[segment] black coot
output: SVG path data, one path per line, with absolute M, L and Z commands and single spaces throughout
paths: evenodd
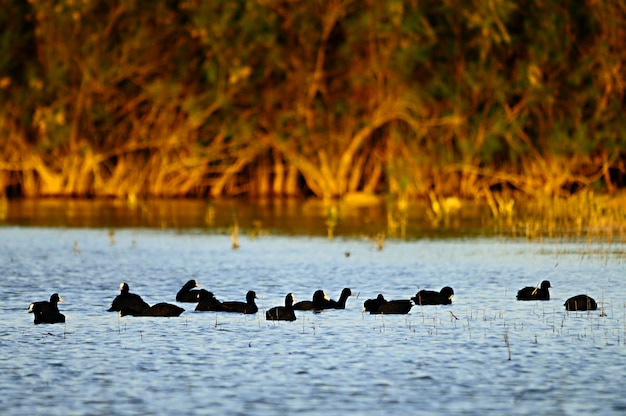
M 256 293 L 253 291 L 248 291 L 246 295 L 246 302 L 236 301 L 227 301 L 221 302 L 225 312 L 234 312 L 248 314 L 254 314 L 258 312 L 258 308 L 255 302 L 256 297 Z
M 451 304 L 454 296 L 454 292 L 452 288 L 448 286 L 442 288 L 439 292 L 430 290 L 421 290 L 416 293 L 415 297 L 411 298 L 416 305 L 444 305 Z
M 363 310 L 372 313 L 372 312 L 376 312 L 380 306 L 386 302 L 382 294 L 378 294 L 377 298 L 365 300 Z
M 119 287 L 120 293 L 113 301 L 108 311 L 111 312 L 115 311 L 118 312 L 125 310 L 127 314 L 140 314 L 144 311 L 150 308 L 150 305 L 145 302 L 140 296 L 129 292 L 129 284 L 122 282 Z
M 34 314 L 34 324 L 40 324 L 47 323 L 45 324 L 64 323 L 65 321 L 65 316 L 59 312 L 58 306 L 58 302 L 65 302 L 58 293 L 51 294 L 50 301 L 42 301 L 34 302 L 29 305 L 28 312 Z
M 171 304 L 163 302 L 154 305 L 145 310 L 138 312 L 130 310 L 123 309 L 119 312 L 120 316 L 128 316 L 126 315 L 135 316 L 163 317 L 176 317 L 181 315 L 184 311 L 184 309 L 176 305 Z
M 597 310 L 597 303 L 594 299 L 586 295 L 582 294 L 568 298 L 564 304 L 567 311 L 578 311 Z
M 285 296 L 285 306 L 277 306 L 270 309 L 266 311 L 266 320 L 271 320 L 292 321 L 296 321 L 296 316 L 293 308 L 293 304 L 295 300 L 294 294 L 290 293 Z
M 380 294 L 374 299 L 369 299 L 365 301 L 363 310 L 371 313 L 369 314 L 407 314 L 411 309 L 413 305 L 412 300 L 391 300 L 389 301 L 384 298 L 382 294 Z
M 329 303 L 331 308 L 336 309 L 345 309 L 347 299 L 351 296 L 352 296 L 352 293 L 350 288 L 344 288 L 341 293 L 338 301 L 332 300 L 331 299 Z
M 176 295 L 176 301 L 181 302 L 196 303 L 199 290 L 192 290 L 201 285 L 195 280 L 190 280 L 183 285 Z
M 522 301 L 531 300 L 550 300 L 549 289 L 551 286 L 550 282 L 544 279 L 541 283 L 539 288 L 535 287 L 525 287 L 519 290 L 517 294 L 517 300 L 524 300 Z
M 213 293 L 204 289 L 199 289 L 197 296 L 197 301 L 198 303 L 194 311 L 224 311 L 224 308 L 221 302 L 217 299 L 215 297 Z
M 313 294 L 311 301 L 307 300 L 297 302 L 293 306 L 293 310 L 311 310 L 318 311 L 331 308 L 331 302 L 325 291 L 321 290 L 316 290 Z

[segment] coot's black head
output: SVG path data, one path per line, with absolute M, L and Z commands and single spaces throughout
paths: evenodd
M 322 303 L 329 300 L 328 296 L 324 290 L 316 290 L 313 295 L 312 299 L 314 303 Z
M 451 287 L 447 286 L 441 289 L 440 294 L 445 298 L 451 300 L 454 296 L 454 291 Z
M 123 283 L 120 283 L 119 289 L 122 294 L 126 294 L 129 293 L 129 285 L 125 282 L 121 282 Z
M 55 304 L 59 302 L 64 302 L 64 299 L 57 293 L 55 293 L 51 295 L 50 299 L 50 303 Z
M 291 293 L 290 293 L 286 295 L 285 300 L 285 307 L 290 308 L 292 308 L 293 304 L 294 303 L 296 299 L 294 295 Z
M 255 291 L 251 291 L 253 290 L 247 292 L 246 297 L 247 302 L 253 302 L 253 300 L 257 298 Z
M 200 287 L 200 285 L 197 281 L 192 279 L 193 280 L 189 280 L 183 287 L 183 289 L 188 290 L 190 290 L 195 287 Z
M 541 284 L 541 289 L 543 290 L 547 290 L 547 289 L 552 287 L 549 281 L 547 280 L 543 280 Z
M 378 294 L 378 296 L 374 299 L 367 299 L 364 303 L 363 311 L 375 312 L 384 304 L 387 302 L 382 294 Z
M 341 293 L 340 297 L 344 297 L 346 298 L 353 295 L 350 288 L 344 288 Z

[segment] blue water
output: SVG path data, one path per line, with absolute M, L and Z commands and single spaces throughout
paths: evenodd
M 626 414 L 626 398 L 622 392 L 626 379 L 626 290 L 624 245 L 489 238 L 401 241 L 388 239 L 382 252 L 369 239 L 333 239 L 284 236 L 241 237 L 239 250 L 232 250 L 229 236 L 193 231 L 134 229 L 117 230 L 112 237 L 106 229 L 87 229 L 2 227 L 0 231 L 0 282 L 3 322 L 0 332 L 0 413 L 4 415 L 217 414 L 239 415 L 330 414 L 378 415 L 383 414 L 572 414 L 598 412 L 602 414 Z M 251 316 L 193 311 L 194 304 L 178 304 L 187 310 L 178 318 L 122 318 L 106 311 L 124 280 L 150 304 L 163 301 L 175 303 L 175 294 L 185 281 L 193 277 L 222 300 L 243 300 L 248 289 L 257 291 L 260 313 Z M 405 316 L 377 316 L 360 313 L 363 301 L 382 292 L 386 298 L 410 298 L 420 288 L 437 289 L 450 284 L 457 294 L 451 306 L 415 307 Z M 343 287 L 350 287 L 355 295 L 348 300 L 346 310 L 298 313 L 296 322 L 267 322 L 263 310 L 283 303 L 286 293 L 293 292 L 299 300 L 309 299 L 315 289 L 322 288 L 335 300 Z M 56 291 L 66 300 L 59 305 L 67 324 L 35 325 L 26 310 L 31 302 L 46 299 Z M 520 287 L 537 284 L 544 279 L 552 281 L 550 302 L 517 302 L 514 295 Z M 586 292 L 604 306 L 602 311 L 566 313 L 562 304 L 567 297 Z

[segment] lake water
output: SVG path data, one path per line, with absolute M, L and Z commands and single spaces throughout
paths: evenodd
M 369 238 L 278 235 L 240 236 L 240 249 L 232 250 L 230 236 L 200 228 L 172 229 L 126 228 L 74 228 L 5 226 L 0 228 L 0 289 L 3 295 L 0 346 L 0 413 L 4 415 L 217 414 L 239 415 L 332 414 L 376 415 L 401 413 L 482 415 L 487 414 L 626 414 L 626 309 L 625 244 L 604 244 L 555 239 L 538 241 L 497 237 L 388 239 L 381 251 Z M 132 318 L 106 312 L 122 280 L 149 303 L 175 302 L 175 294 L 185 281 L 194 278 L 222 300 L 242 300 L 249 289 L 257 291 L 260 313 L 251 316 L 193 311 L 195 304 L 178 304 L 187 310 L 178 318 Z M 451 306 L 414 307 L 408 315 L 379 316 L 360 313 L 364 299 L 383 293 L 387 299 L 413 297 L 418 288 L 437 289 L 450 284 L 457 293 Z M 343 287 L 350 287 L 355 295 L 348 300 L 346 309 L 320 313 L 298 312 L 296 322 L 267 322 L 263 310 L 283 303 L 286 293 L 293 292 L 299 300 L 308 299 L 320 287 L 336 300 Z M 47 299 L 56 291 L 66 300 L 59 305 L 67 324 L 35 325 L 27 309 L 30 302 Z M 538 284 L 543 278 L 552 281 L 550 302 L 517 302 L 514 297 L 519 288 Z M 563 303 L 567 297 L 586 292 L 602 305 L 603 311 L 565 313 Z

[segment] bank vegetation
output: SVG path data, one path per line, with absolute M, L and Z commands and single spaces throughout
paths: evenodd
M 4 195 L 26 197 L 56 196 L 133 198 L 249 196 L 342 198 L 353 195 L 379 195 L 402 201 L 426 197 L 434 204 L 453 198 L 485 200 L 495 213 L 505 210 L 511 198 L 538 199 L 565 197 L 582 191 L 611 195 L 626 184 L 626 99 L 626 1 L 476 0 L 460 1 L 370 0 L 212 0 L 149 1 L 145 0 L 0 0 L 0 187 Z

